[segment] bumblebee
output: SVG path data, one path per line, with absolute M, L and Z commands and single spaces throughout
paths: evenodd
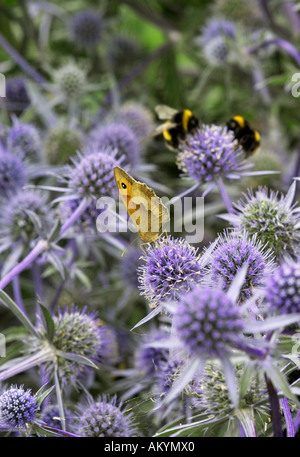
M 187 134 L 193 132 L 199 125 L 199 120 L 191 111 L 186 109 L 179 111 L 168 106 L 164 105 L 157 105 L 155 110 L 160 120 L 166 120 L 166 122 L 160 126 L 155 130 L 154 135 L 162 133 L 166 143 L 167 147 L 172 150 L 177 150 L 181 142 L 185 140 Z
M 241 116 L 238 115 L 231 118 L 226 124 L 227 128 L 232 131 L 233 131 L 235 138 L 243 149 L 245 153 L 246 158 L 252 156 L 258 149 L 260 145 L 260 136 L 258 132 L 251 127 L 248 121 Z

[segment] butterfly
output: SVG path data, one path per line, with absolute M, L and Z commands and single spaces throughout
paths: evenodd
M 121 168 L 116 166 L 114 169 L 114 174 L 121 198 L 131 219 L 138 231 L 141 240 L 147 243 L 156 241 L 160 236 L 163 230 L 163 226 L 170 220 L 169 212 L 167 208 L 153 190 L 144 183 L 137 181 Z

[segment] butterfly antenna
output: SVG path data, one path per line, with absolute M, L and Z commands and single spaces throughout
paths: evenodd
M 121 256 L 122 257 L 123 257 L 125 253 L 130 247 L 139 237 L 137 237 L 130 243 L 129 244 L 122 253 Z

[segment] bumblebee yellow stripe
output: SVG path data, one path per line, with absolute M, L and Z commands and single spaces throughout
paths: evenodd
M 245 119 L 241 116 L 234 116 L 233 118 L 238 124 L 241 128 L 244 128 L 245 126 Z
M 165 140 L 167 141 L 171 141 L 172 139 L 172 137 L 170 133 L 169 132 L 168 128 L 167 127 L 169 123 L 170 125 L 170 121 L 168 121 L 165 123 L 166 127 L 163 131 L 163 135 Z
M 182 116 L 182 123 L 183 127 L 186 132 L 188 131 L 188 124 L 189 120 L 192 115 L 192 112 L 189 110 L 184 110 Z
M 256 130 L 254 133 L 255 140 L 258 142 L 260 141 L 260 136 L 258 132 Z

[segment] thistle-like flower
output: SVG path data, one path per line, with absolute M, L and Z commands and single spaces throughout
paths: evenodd
M 107 148 L 99 149 L 91 148 L 83 150 L 83 153 L 78 153 L 76 158 L 72 159 L 73 165 L 67 166 L 66 180 L 71 191 L 80 198 L 87 197 L 98 198 L 102 196 L 110 196 L 116 192 L 116 188 L 114 176 L 114 167 L 120 166 L 123 160 L 123 157 L 117 159 L 117 151 Z
M 140 47 L 137 42 L 128 36 L 121 34 L 115 34 L 107 44 L 106 57 L 107 62 L 110 67 L 119 75 L 124 69 L 129 68 L 132 63 L 137 60 L 141 53 L 140 51 Z
M 214 125 L 203 125 L 192 135 L 188 135 L 186 142 L 182 143 L 177 157 L 177 163 L 178 167 L 184 174 L 201 183 L 208 183 L 214 181 L 219 178 L 226 177 L 230 179 L 238 177 L 243 168 L 244 162 L 242 149 L 238 146 L 236 141 L 232 132 L 222 127 Z
M 266 290 L 266 301 L 272 311 L 277 312 L 281 314 L 298 313 L 300 312 L 300 265 L 299 261 L 292 261 L 288 260 L 283 262 L 275 272 L 268 279 L 265 290 Z
M 235 213 L 231 215 L 221 216 L 233 224 L 237 232 L 242 232 L 246 231 L 250 236 L 256 234 L 258 240 L 269 249 L 272 251 L 277 260 L 287 255 L 295 257 L 299 251 L 300 231 L 300 214 L 299 209 L 293 201 L 296 187 L 296 183 L 294 182 L 286 195 L 266 188 L 260 188 L 254 192 L 251 189 L 246 196 L 244 193 L 244 199 L 234 204 L 235 209 Z
M 49 208 L 46 195 L 36 190 L 25 189 L 27 190 L 19 190 L 16 194 L 12 195 L 9 199 L 2 203 L 0 216 L 1 226 L 0 230 L 1 236 L 1 244 L 15 245 L 21 243 L 27 247 L 32 246 L 39 236 L 46 237 L 49 230 L 53 222 L 53 213 Z
M 9 111 L 16 112 L 14 113 L 19 114 L 26 110 L 30 104 L 30 100 L 26 86 L 25 80 L 21 77 L 14 77 L 8 79 L 6 83 L 6 90 L 5 105 Z
M 126 414 L 121 403 L 118 406 L 116 395 L 110 399 L 103 395 L 98 397 L 96 401 L 89 400 L 88 404 L 80 408 L 80 413 L 78 416 L 78 420 L 77 431 L 79 435 L 86 437 L 127 437 L 136 436 L 136 431 L 132 423 L 132 413 Z
M 198 249 L 188 244 L 184 238 L 160 237 L 153 246 L 149 245 L 146 249 L 146 254 L 142 259 L 145 263 L 138 268 L 139 278 L 139 288 L 141 292 L 149 302 L 151 307 L 155 307 L 161 302 L 169 299 L 172 300 L 178 298 L 178 295 L 189 290 L 192 286 L 201 281 L 204 274 L 204 267 L 200 260 Z
M 84 357 L 95 363 L 107 363 L 109 358 L 109 354 L 113 354 L 115 347 L 111 347 L 112 339 L 95 313 L 88 313 L 85 307 L 81 311 L 74 306 L 70 310 L 64 309 L 59 311 L 58 315 L 53 317 L 55 331 L 52 343 L 54 350 Z M 72 384 L 76 385 L 82 377 L 91 368 L 81 364 L 76 360 L 65 358 L 62 355 L 58 357 L 58 375 L 62 386 L 65 388 Z M 28 342 L 28 351 L 32 353 L 40 349 L 40 341 L 33 337 Z M 46 371 L 51 379 L 54 373 L 53 363 L 46 363 Z M 40 329 L 42 335 L 44 330 Z
M 85 10 L 77 13 L 73 16 L 70 22 L 70 29 L 71 35 L 75 43 L 80 46 L 84 48 L 94 48 L 98 44 L 100 40 L 103 27 L 103 21 L 101 16 L 95 12 L 91 10 Z
M 64 96 L 68 100 L 72 101 L 79 98 L 81 96 L 86 80 L 86 76 L 85 72 L 74 63 L 70 62 L 57 70 L 54 75 L 54 79 L 55 83 L 59 90 Z
M 0 411 L 1 421 L 4 425 L 8 426 L 12 429 L 19 428 L 23 428 L 34 421 L 38 407 L 35 397 L 32 394 L 30 389 L 25 390 L 22 386 L 18 387 L 16 386 L 12 386 L 0 395 Z
M 196 377 L 186 388 L 187 394 L 192 397 L 192 401 L 193 407 L 208 412 L 206 413 L 217 415 L 215 416 L 227 415 L 231 412 L 233 408 L 224 374 L 220 367 L 211 363 L 208 363 L 205 368 L 201 378 Z M 251 382 L 247 391 L 241 399 L 240 397 L 240 406 L 245 407 L 254 406 L 262 398 L 263 382 L 257 375 Z M 239 381 L 243 373 L 243 365 L 236 365 L 236 376 Z
M 257 242 L 255 234 L 252 238 L 245 233 L 241 236 L 234 234 L 225 233 L 224 235 L 219 235 L 218 240 L 210 261 L 210 266 L 211 278 L 213 282 L 219 282 L 221 287 L 227 290 L 234 279 L 239 270 L 247 263 L 248 266 L 246 275 L 240 291 L 240 300 L 243 301 L 251 296 L 255 288 L 264 284 L 265 277 L 272 271 L 273 263 L 270 249 L 266 251 L 260 242 Z
M 0 151 L 0 197 L 8 197 L 16 192 L 25 185 L 26 181 L 25 166 L 21 159 L 16 155 Z
M 223 290 L 215 289 L 208 287 L 198 287 L 193 288 L 190 292 L 181 295 L 173 317 L 173 324 L 178 338 L 191 356 L 210 357 L 221 357 L 225 356 L 227 352 L 239 342 L 239 336 L 243 329 L 243 322 L 241 313 L 238 307 Z
M 12 153 L 17 154 L 23 159 L 24 158 L 35 159 L 39 157 L 41 152 L 41 142 L 40 133 L 34 125 L 22 123 L 18 121 L 15 121 L 13 127 L 9 130 L 7 138 L 7 145 L 8 151 Z
M 101 150 L 107 149 L 110 150 L 112 149 L 116 151 L 116 158 L 120 159 L 122 156 L 126 158 L 126 162 L 133 166 L 139 161 L 140 151 L 140 147 L 138 139 L 132 129 L 126 125 L 118 122 L 109 124 L 97 130 L 92 136 L 92 142 L 95 147 Z
M 236 39 L 236 28 L 234 23 L 228 20 L 222 19 L 212 19 L 207 22 L 204 28 L 200 37 L 195 40 L 202 47 L 204 54 L 210 64 L 211 63 L 213 65 L 222 64 L 228 57 L 230 51 L 229 42 Z
M 49 164 L 54 165 L 60 165 L 64 164 L 68 162 L 72 156 L 75 156 L 76 152 L 82 150 L 83 141 L 82 134 L 77 130 L 72 129 L 68 127 L 60 126 L 56 126 L 49 130 L 48 131 L 45 139 L 44 146 L 46 157 Z

